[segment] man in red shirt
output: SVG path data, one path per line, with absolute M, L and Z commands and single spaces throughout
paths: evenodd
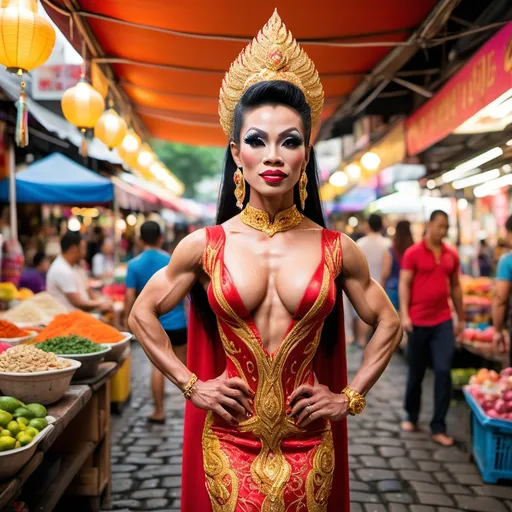
M 454 440 L 447 436 L 445 418 L 448 411 L 451 398 L 451 365 L 455 348 L 455 340 L 461 338 L 463 327 L 463 315 L 462 292 L 459 279 L 459 270 L 460 262 L 456 250 L 442 243 L 449 228 L 448 215 L 443 211 L 437 210 L 432 213 L 428 224 L 426 237 L 419 243 L 412 246 L 405 252 L 402 262 L 399 287 L 400 309 L 403 327 L 408 333 L 407 357 L 409 368 L 405 401 L 405 407 L 408 417 L 401 425 L 404 431 L 417 431 L 420 410 L 422 383 L 429 359 L 432 361 L 435 378 L 434 395 L 434 414 L 430 425 L 433 441 L 444 446 L 451 446 Z M 458 325 L 454 328 L 449 301 L 451 295 L 459 320 Z

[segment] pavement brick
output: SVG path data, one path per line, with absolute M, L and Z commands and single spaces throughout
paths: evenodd
M 419 501 L 423 504 L 429 505 L 444 506 L 450 506 L 454 504 L 453 499 L 445 494 L 441 494 L 437 493 L 436 494 L 423 492 L 418 492 L 417 494 Z
M 359 481 L 353 480 L 352 479 L 349 483 L 350 490 L 359 491 L 363 491 L 367 492 L 371 490 L 370 486 L 367 484 Z
M 409 481 L 416 481 L 429 482 L 434 483 L 434 480 L 431 474 L 419 471 L 404 470 L 399 471 L 400 475 L 404 480 Z
M 351 491 L 350 494 L 350 500 L 355 502 L 370 503 L 370 502 L 377 503 L 380 501 L 378 495 L 364 492 L 356 491 Z
M 403 489 L 403 483 L 397 480 L 383 480 L 381 481 L 377 482 L 377 488 L 380 493 L 395 492 L 401 492 Z
M 387 512 L 386 508 L 384 505 L 378 504 L 365 504 L 364 507 L 365 512 Z
M 467 487 L 461 485 L 453 484 L 444 484 L 445 491 L 450 495 L 461 494 L 472 494 L 471 490 Z
M 142 503 L 138 500 L 132 499 L 124 499 L 122 500 L 112 501 L 111 506 L 113 510 L 117 510 L 121 509 L 126 508 L 129 510 L 139 510 Z
M 436 511 L 435 507 L 426 505 L 411 505 L 410 508 L 410 512 L 436 512 Z
M 144 490 L 139 490 L 132 493 L 133 498 L 138 499 L 142 499 L 163 498 L 166 494 L 166 489 L 142 489 Z
M 413 502 L 413 499 L 411 495 L 406 493 L 385 493 L 384 495 L 383 493 L 384 500 L 387 502 L 391 502 L 405 504 L 409 504 Z
M 372 481 L 385 480 L 392 480 L 396 478 L 396 472 L 390 470 L 376 469 L 360 469 L 356 471 L 356 472 L 360 480 L 364 482 Z
M 512 486 L 508 487 L 495 485 L 485 485 L 479 486 L 472 487 L 473 491 L 477 494 L 483 496 L 487 496 L 505 499 L 512 500 Z
M 383 447 L 379 447 L 378 450 L 381 456 L 384 457 L 401 457 L 405 456 L 406 453 L 404 449 L 400 447 L 391 447 L 385 446 Z
M 145 502 L 145 505 L 148 510 L 152 510 L 156 508 L 164 507 L 168 507 L 169 500 L 168 500 L 164 498 L 157 498 L 153 499 L 150 499 Z
M 167 488 L 181 487 L 181 475 L 179 476 L 173 476 L 167 477 L 162 480 L 162 487 Z
M 361 504 L 356 502 L 351 502 L 350 505 L 350 512 L 364 512 L 363 508 Z
M 433 462 L 430 460 L 426 460 L 428 461 L 418 461 L 417 463 L 419 467 L 422 471 L 426 471 L 431 472 L 440 471 L 442 468 L 442 464 L 439 462 Z
M 388 512 L 409 512 L 409 508 L 405 505 L 396 503 L 389 503 L 388 506 Z
M 139 488 L 142 489 L 153 489 L 158 488 L 162 486 L 159 479 L 155 478 L 145 480 L 141 483 Z
M 131 479 L 117 479 L 113 478 L 112 483 L 112 493 L 120 493 L 128 491 L 133 487 L 133 480 Z
M 376 453 L 374 448 L 375 447 L 358 444 L 349 444 L 348 453 L 353 456 L 364 455 L 373 455 Z
M 388 463 L 384 458 L 375 456 L 361 456 L 360 459 L 362 461 L 363 465 L 369 468 L 383 468 L 385 469 L 389 467 Z
M 478 469 L 474 464 L 468 463 L 445 463 L 444 466 L 448 471 L 452 473 L 463 474 L 479 474 Z
M 409 458 L 407 457 L 394 457 L 389 460 L 389 464 L 391 468 L 396 469 L 409 470 L 413 470 L 417 469 L 417 467 L 416 463 Z
M 467 474 L 454 474 L 453 476 L 456 481 L 461 484 L 469 485 L 473 485 L 477 486 L 482 484 L 482 479 L 480 475 L 476 474 L 477 475 Z
M 409 482 L 410 486 L 417 492 L 430 493 L 436 493 L 443 494 L 443 490 L 440 485 L 428 483 L 429 482 L 423 482 L 411 481 L 413 482 Z
M 432 457 L 431 452 L 425 451 L 427 450 L 417 449 L 412 449 L 409 451 L 409 455 L 414 461 L 425 460 L 431 460 Z
M 454 497 L 460 510 L 479 512 L 508 512 L 504 505 L 498 500 L 492 497 L 479 497 L 463 495 L 455 495 Z

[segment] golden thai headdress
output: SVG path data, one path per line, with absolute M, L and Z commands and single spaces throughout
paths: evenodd
M 289 82 L 298 87 L 304 94 L 311 111 L 311 117 L 312 129 L 319 122 L 323 106 L 324 95 L 319 76 L 314 64 L 297 42 L 281 20 L 276 9 L 267 23 L 252 42 L 240 53 L 238 57 L 231 65 L 223 80 L 220 92 L 219 107 L 220 123 L 227 136 L 231 136 L 233 125 L 235 109 L 242 96 L 249 87 L 259 82 L 280 80 Z

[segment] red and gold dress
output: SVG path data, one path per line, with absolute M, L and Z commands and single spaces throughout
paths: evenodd
M 182 511 L 245 512 L 319 512 L 328 511 L 349 512 L 346 421 L 332 423 L 323 419 L 318 419 L 305 428 L 299 428 L 286 414 L 288 396 L 301 384 L 313 384 L 315 375 L 334 392 L 340 392 L 346 383 L 345 347 L 342 332 L 335 351 L 327 357 L 322 348 L 318 348 L 324 320 L 339 302 L 335 280 L 340 273 L 342 265 L 341 234 L 324 229 L 322 233 L 322 260 L 310 281 L 282 342 L 274 353 L 269 354 L 263 345 L 253 318 L 242 301 L 224 263 L 225 232 L 222 226 L 207 228 L 207 243 L 203 259 L 203 267 L 211 280 L 208 290 L 208 300 L 217 318 L 219 338 L 216 343 L 209 342 L 197 321 L 192 319 L 189 331 L 189 368 L 203 380 L 215 378 L 226 369 L 228 378 L 237 377 L 244 379 L 255 393 L 253 416 L 235 426 L 229 424 L 212 412 L 206 413 L 187 403 L 185 422 Z M 199 447 L 202 440 L 202 455 Z

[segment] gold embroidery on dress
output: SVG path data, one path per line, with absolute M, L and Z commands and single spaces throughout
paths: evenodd
M 213 414 L 209 412 L 206 420 L 202 438 L 203 454 L 203 461 L 206 478 L 207 488 L 210 498 L 212 504 L 213 512 L 234 512 L 238 496 L 238 480 L 235 473 L 230 467 L 229 459 L 224 453 L 221 448 L 219 440 L 211 428 L 213 423 Z
M 218 257 L 218 247 L 206 252 L 205 262 L 209 267 L 213 292 L 218 303 L 228 318 L 223 320 L 238 338 L 244 342 L 256 361 L 259 378 L 259 383 L 254 400 L 254 416 L 239 423 L 239 431 L 250 432 L 260 439 L 262 445 L 260 452 L 251 465 L 251 476 L 265 497 L 262 507 L 262 512 L 285 512 L 284 491 L 291 474 L 291 467 L 282 453 L 281 442 L 289 436 L 306 432 L 295 425 L 294 421 L 286 416 L 284 408 L 285 399 L 281 377 L 284 366 L 290 353 L 297 344 L 310 334 L 311 329 L 317 326 L 317 331 L 312 342 L 306 347 L 307 363 L 303 364 L 297 376 L 301 375 L 314 356 L 320 340 L 321 329 L 315 320 L 327 299 L 331 282 L 340 267 L 338 256 L 334 259 L 330 247 L 326 246 L 322 282 L 319 294 L 313 306 L 290 330 L 273 356 L 267 354 L 247 322 L 235 313 L 225 297 L 222 288 L 222 263 Z M 228 351 L 232 348 L 219 324 L 219 331 L 225 347 L 227 341 L 227 355 L 234 362 Z M 320 450 L 322 454 L 314 458 L 320 462 L 325 460 L 324 450 Z M 241 368 L 235 363 L 241 378 L 247 380 Z M 210 448 L 221 452 L 220 443 L 217 448 L 210 444 Z M 332 451 L 330 460 L 334 461 L 334 452 Z M 232 509 L 222 508 L 222 512 L 227 512 Z M 327 489 L 327 484 L 322 484 L 321 488 Z M 336 242 L 332 249 L 336 250 Z M 215 438 L 215 432 L 210 434 Z
M 328 430 L 324 434 L 322 442 L 315 450 L 313 458 L 313 466 L 306 479 L 306 490 L 307 508 L 308 512 L 326 512 L 329 498 L 331 492 L 335 462 L 334 459 L 334 446 L 332 433 L 329 426 Z

